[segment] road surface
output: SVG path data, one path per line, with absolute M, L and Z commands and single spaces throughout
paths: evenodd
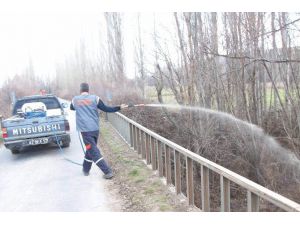
M 80 166 L 72 164 L 64 160 L 61 153 L 55 146 L 45 147 L 36 147 L 28 149 L 28 151 L 13 156 L 10 151 L 1 146 L 0 149 L 0 211 L 112 211 L 117 209 L 110 203 L 114 201 L 106 189 L 106 182 L 111 182 L 102 178 L 102 173 L 94 164 L 89 176 L 83 176 Z M 75 129 L 75 117 L 74 112 L 68 112 L 69 116 L 71 131 L 71 147 L 63 149 L 67 157 L 82 164 L 83 154 L 80 145 L 78 135 Z

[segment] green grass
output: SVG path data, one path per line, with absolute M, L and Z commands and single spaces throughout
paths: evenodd
M 165 188 L 164 184 L 160 181 L 159 177 L 152 177 L 152 171 L 148 168 L 145 165 L 140 159 L 132 158 L 131 153 L 128 155 L 123 143 L 119 140 L 117 140 L 112 136 L 113 134 L 105 123 L 102 123 L 101 134 L 102 137 L 108 146 L 113 155 L 115 166 L 118 164 L 122 165 L 119 176 L 122 182 L 126 183 L 130 187 L 136 188 L 141 191 L 136 191 L 132 197 L 132 202 L 135 204 L 146 204 L 149 211 L 153 210 L 151 209 L 162 211 L 173 211 L 174 207 L 170 204 L 168 198 L 164 192 Z
M 174 95 L 171 89 L 169 88 L 164 88 L 162 92 L 162 96 L 165 104 L 175 104 L 177 103 Z M 273 106 L 274 106 L 275 102 L 274 98 L 275 96 L 277 100 L 277 94 L 271 88 L 267 88 L 266 91 L 266 97 L 265 95 L 267 105 L 268 107 Z M 146 86 L 145 88 L 146 98 L 151 99 L 149 100 L 157 101 L 157 94 L 156 90 L 154 86 Z M 278 88 L 279 95 L 280 99 L 284 104 L 285 102 L 285 92 L 284 88 Z M 297 100 L 297 96 L 296 91 L 291 91 L 290 96 L 295 100 Z M 250 101 L 249 96 L 247 93 L 247 101 Z
M 275 102 L 275 98 L 273 97 L 276 97 L 276 100 L 277 98 L 278 100 L 277 95 L 274 91 L 274 89 L 272 92 L 271 88 L 268 88 L 266 91 L 266 100 L 267 106 L 274 106 Z M 278 89 L 279 94 L 280 98 L 281 101 L 284 102 L 285 94 L 285 93 L 284 89 L 280 88 L 282 89 Z
M 134 177 L 139 176 L 140 172 L 138 168 L 135 168 L 131 170 L 128 175 L 132 177 Z
M 171 89 L 169 88 L 164 88 L 162 92 L 162 95 L 164 103 L 169 104 L 173 104 L 177 103 L 174 95 Z M 147 98 L 154 101 L 158 101 L 157 97 L 157 93 L 155 87 L 153 86 L 146 86 L 145 89 L 146 98 Z
M 169 211 L 171 210 L 170 206 L 166 204 L 162 204 L 161 206 L 160 204 L 160 211 L 164 212 Z
M 4 141 L 3 140 L 2 135 L 2 131 L 0 129 L 0 142 Z
M 144 194 L 148 195 L 152 195 L 155 191 L 155 189 L 151 187 L 148 187 L 144 192 Z
M 266 92 L 266 96 L 267 106 L 274 106 L 275 102 L 274 98 L 276 97 L 277 101 L 278 99 L 277 95 L 274 90 L 272 91 L 271 92 L 271 88 L 268 88 Z M 283 104 L 285 103 L 285 98 L 286 96 L 284 88 L 278 88 L 279 97 Z M 295 101 L 297 101 L 297 94 L 295 90 L 293 91 L 291 91 L 290 94 L 291 98 Z

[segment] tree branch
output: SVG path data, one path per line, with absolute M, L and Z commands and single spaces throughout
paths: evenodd
M 267 59 L 262 57 L 260 58 L 256 58 L 245 55 L 240 55 L 242 56 L 236 55 L 229 55 L 216 53 L 207 51 L 203 51 L 205 54 L 214 55 L 214 56 L 227 58 L 241 60 L 246 60 L 244 59 L 252 60 L 254 62 L 259 62 L 276 63 L 300 63 L 300 59 Z
M 288 26 L 300 21 L 300 18 L 297 19 L 285 24 L 277 29 L 272 30 L 261 34 L 254 38 L 256 38 L 261 37 L 269 34 L 278 32 L 287 27 L 288 27 Z

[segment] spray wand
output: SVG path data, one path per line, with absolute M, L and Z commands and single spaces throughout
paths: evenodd
M 128 103 L 128 108 L 134 107 L 145 106 L 145 104 L 138 104 Z

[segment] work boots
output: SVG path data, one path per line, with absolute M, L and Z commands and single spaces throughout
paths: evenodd
M 106 179 L 110 179 L 115 175 L 111 172 L 108 173 L 103 175 L 103 178 Z
M 83 169 L 82 171 L 84 175 L 85 176 L 89 176 L 89 172 L 88 172 Z
M 111 172 L 108 173 L 103 175 L 103 178 L 106 179 L 110 179 L 115 175 Z M 89 172 L 87 172 L 84 170 L 82 170 L 82 171 L 84 175 L 85 176 L 89 176 Z

